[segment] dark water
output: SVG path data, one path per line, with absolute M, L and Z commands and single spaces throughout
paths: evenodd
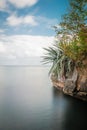
M 48 68 L 46 67 L 0 67 L 0 130 L 87 130 L 87 103 L 62 94 L 52 87 L 50 81 L 48 77 Z

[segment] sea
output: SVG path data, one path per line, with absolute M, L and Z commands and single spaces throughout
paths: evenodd
M 49 66 L 0 66 L 0 130 L 87 130 L 87 102 L 82 101 L 63 94 L 63 93 L 57 90 L 52 84 L 50 78 L 48 74 L 49 70 Z

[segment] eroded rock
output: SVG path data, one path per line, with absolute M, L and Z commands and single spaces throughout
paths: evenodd
M 54 79 L 52 75 L 51 79 L 53 83 L 53 87 L 54 86 L 59 90 L 63 91 L 64 93 L 65 94 L 70 95 L 77 98 L 81 99 L 85 101 L 87 101 L 87 68 L 85 69 L 81 69 L 83 70 L 78 69 L 78 70 L 75 69 L 71 77 L 66 79 L 65 80 L 61 82 L 61 80 L 58 80 L 55 76 Z
M 63 92 L 66 94 L 74 95 L 72 94 L 74 93 L 76 88 L 76 84 L 75 81 L 71 80 L 66 80 L 65 83 L 65 87 L 64 85 Z

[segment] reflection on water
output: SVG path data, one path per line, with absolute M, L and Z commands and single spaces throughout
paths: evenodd
M 54 106 L 54 107 L 56 106 L 58 110 L 59 104 L 60 106 L 62 111 L 62 115 L 64 115 L 59 118 L 62 119 L 62 129 L 60 130 L 77 130 L 77 129 L 81 130 L 85 129 L 83 130 L 87 129 L 86 116 L 87 118 L 87 103 L 79 100 L 77 99 L 72 98 L 74 97 L 67 96 L 62 93 L 58 92 L 54 87 L 53 90 L 54 88 L 53 92 L 54 98 L 53 98 L 56 103 Z M 54 112 L 57 113 L 57 111 Z
M 51 87 L 50 81 L 48 77 L 48 68 L 46 67 L 0 67 L 0 130 L 77 130 L 77 129 L 81 130 L 85 130 L 87 127 L 86 119 L 87 115 L 87 103 L 81 101 L 68 96 L 63 95 L 62 93 L 57 91 L 55 88 Z

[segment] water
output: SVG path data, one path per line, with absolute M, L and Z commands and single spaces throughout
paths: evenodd
M 53 88 L 49 78 L 48 77 L 48 68 L 46 67 L 13 67 L 9 66 L 11 67 L 0 67 L 0 130 L 78 130 L 86 130 L 87 128 L 87 119 L 86 121 L 87 113 L 87 103 L 73 98 L 69 96 L 66 96 L 59 92 L 54 88 Z

